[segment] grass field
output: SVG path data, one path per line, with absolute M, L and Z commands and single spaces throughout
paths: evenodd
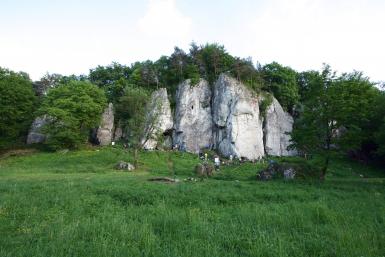
M 248 163 L 237 166 L 223 168 L 221 172 L 212 178 L 196 182 L 184 182 L 171 184 L 147 181 L 154 176 L 171 176 L 167 166 L 168 154 L 159 152 L 141 153 L 142 169 L 131 173 L 113 170 L 114 164 L 120 160 L 133 161 L 130 153 L 118 148 L 103 148 L 64 153 L 36 153 L 24 156 L 11 156 L 0 160 L 0 257 L 37 256 L 192 256 L 202 257 L 224 256 L 339 256 L 385 256 L 385 172 L 345 161 L 341 159 L 333 161 L 330 173 L 324 183 L 305 181 L 286 182 L 282 181 L 262 182 L 255 180 L 255 174 L 264 165 Z M 172 153 L 177 178 L 183 179 L 193 175 L 193 169 L 198 160 L 191 154 Z

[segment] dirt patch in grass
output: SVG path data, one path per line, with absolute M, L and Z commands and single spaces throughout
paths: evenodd
M 39 151 L 36 149 L 30 148 L 32 149 L 16 149 L 8 150 L 4 152 L 0 153 L 0 159 L 4 159 L 9 157 L 18 156 L 23 156 L 30 155 Z

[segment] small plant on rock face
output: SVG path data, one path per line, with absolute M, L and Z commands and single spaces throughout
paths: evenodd
M 272 103 L 273 102 L 273 98 L 271 94 L 267 93 L 264 93 L 263 92 L 261 102 L 260 100 L 259 104 L 260 117 L 263 118 L 267 115 L 266 114 L 267 110 Z

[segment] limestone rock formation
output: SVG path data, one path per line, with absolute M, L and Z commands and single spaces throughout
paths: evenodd
M 212 148 L 212 122 L 211 107 L 210 103 L 211 99 L 211 91 L 208 82 L 204 80 L 200 80 L 198 84 L 192 86 L 190 80 L 186 80 L 178 86 L 178 89 L 176 95 L 176 105 L 173 144 L 178 146 L 179 149 L 190 152 L 197 153 L 202 149 Z
M 45 115 L 40 117 L 35 118 L 31 126 L 31 128 L 27 137 L 27 139 L 26 143 L 29 144 L 42 143 L 45 141 L 46 137 L 46 135 L 42 133 L 41 129 L 42 129 L 44 125 L 46 125 L 49 121 L 48 117 Z
M 165 136 L 167 142 L 167 136 L 170 135 L 173 128 L 173 121 L 170 103 L 168 97 L 166 88 L 162 88 L 152 93 L 150 101 L 148 107 L 148 111 L 146 116 L 145 131 L 144 136 L 141 141 L 143 148 L 149 150 L 156 149 L 158 145 L 160 136 Z
M 262 120 L 259 113 L 259 101 L 257 96 L 253 95 L 251 91 L 242 84 L 226 75 L 221 74 L 214 87 L 213 99 L 212 110 L 213 108 L 214 137 L 215 147 L 219 152 L 225 156 L 233 155 L 239 158 L 245 158 L 251 160 L 260 159 L 264 154 Z
M 123 139 L 127 139 L 127 128 L 124 127 L 123 124 L 122 120 L 119 120 L 116 124 L 115 122 L 114 134 L 113 139 L 114 141 L 118 141 Z
M 265 148 L 266 154 L 273 156 L 291 156 L 296 154 L 296 151 L 286 149 L 290 144 L 290 140 L 291 138 L 289 134 L 292 130 L 293 124 L 293 119 L 289 113 L 285 112 L 278 101 L 273 97 L 272 103 L 267 109 L 265 117 L 265 125 L 264 129 L 265 137 Z
M 114 139 L 112 140 L 117 141 L 123 138 L 123 131 L 121 126 L 119 126 L 115 129 L 114 133 L 114 137 L 113 137 Z
M 214 171 L 214 166 L 213 164 L 208 162 L 203 162 L 205 163 L 198 163 L 195 167 L 195 172 L 197 176 L 202 178 L 203 177 L 211 177 L 213 175 Z
M 115 169 L 119 170 L 123 170 L 132 171 L 135 169 L 134 165 L 131 164 L 131 163 L 123 161 L 120 161 L 115 165 Z
M 113 137 L 114 119 L 113 104 L 109 103 L 108 107 L 104 110 L 103 115 L 102 113 L 101 123 L 98 129 L 97 130 L 96 137 L 98 144 L 103 146 L 111 144 L 112 139 Z

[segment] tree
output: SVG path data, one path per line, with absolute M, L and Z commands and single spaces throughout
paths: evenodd
M 124 128 L 124 130 L 129 132 L 128 139 L 131 146 L 133 146 L 135 154 L 134 159 L 134 166 L 137 167 L 138 165 L 138 156 L 137 151 L 142 147 L 141 142 L 145 129 L 146 107 L 149 97 L 148 92 L 144 89 L 140 87 L 129 86 L 124 89 L 123 95 L 119 99 L 116 106 L 116 110 L 117 116 Z
M 265 90 L 273 93 L 282 106 L 286 111 L 292 112 L 294 107 L 298 103 L 299 97 L 298 87 L 297 80 L 297 74 L 294 70 L 289 67 L 285 67 L 281 65 L 276 62 L 274 62 L 263 66 L 262 71 L 264 80 Z
M 190 50 L 190 55 L 193 59 L 194 63 L 197 66 L 202 78 L 203 76 L 210 84 L 214 83 L 217 78 L 221 73 L 230 71 L 235 61 L 235 58 L 226 52 L 224 46 L 215 43 L 213 44 L 207 44 L 203 46 L 198 47 L 192 42 Z
M 58 74 L 52 74 L 46 73 L 40 80 L 33 83 L 33 87 L 36 93 L 39 97 L 44 96 L 46 95 L 49 90 L 55 87 L 59 84 L 63 77 L 62 75 Z
M 107 66 L 99 66 L 95 68 L 90 70 L 89 77 L 90 81 L 104 90 L 109 102 L 114 102 L 122 95 L 124 87 L 127 86 L 128 82 L 133 71 L 133 69 L 124 65 L 114 62 Z
M 378 129 L 375 134 L 375 140 L 378 146 L 376 153 L 377 155 L 381 157 L 383 162 L 385 161 L 385 114 L 383 117 L 381 126 Z
M 0 119 L 0 133 L 1 137 L 0 148 L 5 147 L 7 141 L 8 144 L 26 136 L 28 129 L 30 126 L 33 118 L 33 114 L 36 106 L 36 97 L 33 90 L 32 83 L 26 74 L 16 73 L 0 67 L 0 108 L 1 112 Z
M 359 152 L 361 158 L 367 159 L 378 160 L 381 162 L 385 163 L 385 100 L 385 92 L 373 87 L 374 101 L 371 107 L 369 118 L 364 127 L 363 126 L 363 131 L 365 131 L 365 137 L 363 143 Z
M 251 57 L 247 58 L 248 59 L 243 59 L 236 57 L 233 64 L 231 68 L 231 74 L 239 80 L 248 86 L 254 91 L 256 92 L 260 92 L 263 86 L 263 82 L 264 82 L 260 71 L 255 68 L 252 61 Z
M 90 130 L 98 126 L 101 114 L 106 104 L 106 98 L 104 92 L 96 86 L 87 81 L 69 81 L 69 82 L 49 91 L 39 110 L 39 115 L 47 115 L 49 122 L 42 130 L 49 136 L 45 143 L 51 148 L 55 150 L 63 148 L 73 149 L 77 148 L 86 142 L 88 138 Z
M 332 71 L 329 66 L 325 66 L 321 73 L 312 72 L 306 84 L 306 92 L 300 117 L 296 120 L 292 134 L 293 146 L 302 153 L 314 154 L 315 153 L 322 155 L 324 158 L 321 171 L 321 179 L 324 179 L 328 168 L 331 154 L 336 151 L 343 151 L 360 147 L 365 134 L 362 128 L 367 121 L 369 116 L 371 106 L 373 103 L 373 86 L 368 79 L 363 77 L 361 73 L 356 73 L 344 74 L 339 77 L 335 77 L 335 72 Z

